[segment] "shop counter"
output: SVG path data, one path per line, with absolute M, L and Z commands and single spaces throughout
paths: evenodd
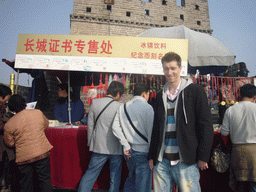
M 52 186 L 56 187 L 73 189 L 78 188 L 81 177 L 83 176 L 88 167 L 90 160 L 92 152 L 89 152 L 89 149 L 87 145 L 87 129 L 86 125 L 81 127 L 69 128 L 55 128 L 49 127 L 46 131 L 46 135 L 48 139 L 53 146 L 53 149 L 51 150 L 50 159 L 51 172 Z M 106 163 L 101 172 L 92 189 L 105 189 L 109 188 L 110 177 L 109 174 L 109 163 Z M 125 163 L 123 163 L 122 178 L 122 182 L 121 184 L 123 187 L 126 176 L 128 175 L 128 170 Z

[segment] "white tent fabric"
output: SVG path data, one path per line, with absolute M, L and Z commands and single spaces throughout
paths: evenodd
M 213 37 L 207 34 L 199 32 L 194 31 L 182 25 L 178 26 L 165 28 L 155 28 L 149 29 L 139 35 L 141 37 L 167 38 L 176 39 L 188 39 L 188 61 L 190 65 L 194 67 L 201 66 L 229 66 L 235 63 L 235 55 L 225 46 L 219 41 Z

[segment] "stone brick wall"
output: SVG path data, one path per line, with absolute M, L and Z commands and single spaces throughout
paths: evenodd
M 207 0 L 181 0 L 185 5 L 181 6 L 177 6 L 176 0 L 151 0 L 151 2 L 147 2 L 140 0 L 115 0 L 113 5 L 104 4 L 104 0 L 74 0 L 73 14 L 70 15 L 71 23 L 71 29 L 70 34 L 99 35 L 107 35 L 134 36 L 138 35 L 147 29 L 155 27 L 168 27 L 182 24 L 193 30 L 211 34 L 209 13 Z M 111 10 L 110 10 L 106 7 L 111 7 Z M 146 10 L 148 11 L 148 15 L 146 15 Z M 129 12 L 130 16 L 126 16 Z

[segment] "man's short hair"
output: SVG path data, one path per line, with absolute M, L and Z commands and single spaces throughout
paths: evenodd
M 243 85 L 240 89 L 240 94 L 242 98 L 245 97 L 251 98 L 255 96 L 256 94 L 256 87 L 254 85 L 250 84 L 247 84 Z
M 161 60 L 163 66 L 165 64 L 163 63 L 168 63 L 173 61 L 177 61 L 177 64 L 180 68 L 181 66 L 181 64 L 182 60 L 180 56 L 176 53 L 172 52 L 169 52 L 167 53 L 163 56 Z
M 12 93 L 11 89 L 7 86 L 3 84 L 0 84 L 0 95 L 3 99 L 8 95 L 12 95 Z
M 62 90 L 65 90 L 68 94 L 68 84 L 66 83 L 63 83 L 59 84 L 56 86 Z
M 112 81 L 108 88 L 107 93 L 108 96 L 109 94 L 114 97 L 116 97 L 119 91 L 120 95 L 121 96 L 124 92 L 124 87 L 122 83 L 117 81 Z
M 13 111 L 17 113 L 23 110 L 26 106 L 26 101 L 21 95 L 15 94 L 11 96 L 8 102 L 8 106 L 11 112 L 12 111 Z
M 140 95 L 144 92 L 146 92 L 146 93 L 150 91 L 150 87 L 146 84 L 142 83 L 137 83 L 136 85 L 135 83 L 134 90 L 134 96 L 142 96 Z

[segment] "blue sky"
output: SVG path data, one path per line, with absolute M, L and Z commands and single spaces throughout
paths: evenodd
M 0 0 L 0 60 L 0 83 L 4 83 L 9 84 L 9 80 L 10 74 L 14 72 L 11 68 L 1 61 L 4 58 L 12 61 L 15 57 L 18 38 L 18 34 L 30 33 L 31 34 L 70 34 L 70 16 L 73 12 L 73 0 Z M 256 22 L 256 11 L 255 13 L 256 4 L 256 0 L 208 0 L 210 16 L 211 28 L 213 32 L 212 36 L 219 40 L 231 50 L 236 56 L 236 63 L 244 61 L 250 71 L 249 76 L 256 76 L 256 67 L 255 63 L 256 55 Z M 32 79 L 26 74 L 20 74 L 20 83 L 25 86 L 30 86 Z

